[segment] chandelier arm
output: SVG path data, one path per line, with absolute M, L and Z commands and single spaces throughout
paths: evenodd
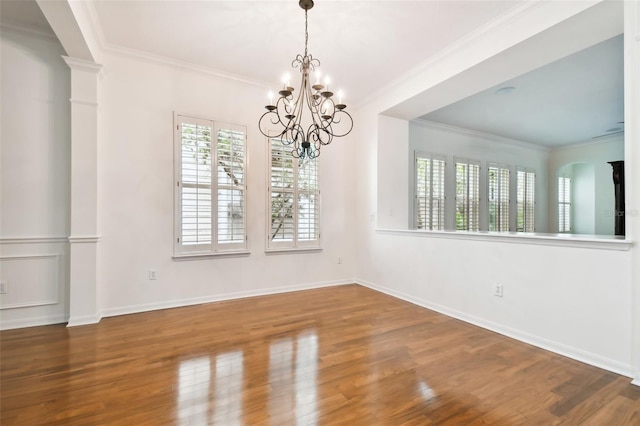
M 262 134 L 268 137 L 278 137 L 282 135 L 286 130 L 286 129 L 279 116 L 275 111 L 266 111 L 261 117 L 259 121 L 259 129 Z M 263 130 L 262 122 L 264 118 L 269 115 L 276 117 L 270 117 L 270 124 L 275 125 L 280 124 L 284 130 L 280 133 L 275 135 L 267 133 Z M 272 131 L 272 128 L 266 128 L 267 132 Z
M 343 137 L 347 135 L 352 131 L 353 127 L 353 120 L 350 114 L 346 111 L 342 110 L 337 110 L 330 118 L 330 119 L 325 121 L 322 127 L 332 134 L 333 137 Z M 338 133 L 333 131 L 334 124 L 340 124 L 344 119 L 348 119 L 348 129 L 343 133 Z M 340 117 L 342 113 L 346 117 Z
M 316 125 L 312 125 L 309 129 L 309 132 L 316 147 L 319 151 L 321 145 L 326 145 L 330 144 L 334 136 L 324 128 Z

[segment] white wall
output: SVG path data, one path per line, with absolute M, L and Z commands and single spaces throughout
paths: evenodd
M 480 180 L 480 196 L 481 202 L 480 231 L 488 230 L 486 185 L 487 179 L 487 162 L 494 162 L 511 166 L 511 199 L 515 201 L 515 180 L 516 166 L 533 169 L 536 173 L 536 183 L 535 228 L 536 232 L 548 232 L 547 219 L 547 179 L 548 149 L 523 142 L 504 139 L 499 137 L 440 124 L 414 120 L 409 124 L 409 153 L 398 153 L 413 158 L 415 150 L 447 156 L 447 182 L 455 182 L 455 158 L 481 161 Z M 446 218 L 445 229 L 455 229 L 454 217 L 455 205 L 455 186 L 449 185 L 446 189 Z M 406 186 L 409 190 L 409 203 L 412 203 L 416 185 L 412 178 L 410 185 Z M 513 213 L 511 228 L 515 230 L 515 217 Z M 413 167 L 409 167 L 410 173 L 413 177 Z M 512 208 L 515 213 L 515 203 L 512 203 Z
M 502 240 L 451 238 L 432 233 L 421 233 L 405 231 L 377 231 L 374 223 L 365 220 L 381 201 L 376 193 L 378 156 L 387 147 L 376 153 L 364 149 L 377 139 L 378 116 L 385 111 L 411 111 L 424 99 L 416 97 L 415 93 L 425 93 L 448 78 L 457 75 L 471 60 L 480 63 L 495 54 L 495 49 L 506 40 L 516 42 L 567 18 L 566 11 L 578 3 L 562 3 L 563 13 L 555 13 L 551 2 L 521 16 L 524 25 L 519 25 L 519 18 L 515 18 L 506 25 L 489 29 L 461 48 L 447 52 L 440 57 L 438 62 L 410 74 L 396 86 L 386 87 L 384 93 L 361 108 L 357 117 L 359 150 L 364 153 L 357 189 L 360 224 L 358 231 L 359 250 L 357 277 L 362 283 L 413 302 L 563 354 L 631 376 L 637 372 L 637 355 L 632 348 L 637 330 L 637 297 L 637 277 L 632 281 L 632 262 L 637 256 L 638 249 L 634 247 L 627 251 L 556 245 L 534 245 L 515 238 L 511 244 Z M 497 282 L 504 284 L 504 298 L 493 297 L 493 285 Z M 394 109 L 395 104 L 409 99 L 406 105 Z M 473 51 L 473 59 L 466 53 Z
M 379 115 L 377 137 L 378 157 L 378 167 L 377 184 L 379 195 L 377 209 L 378 213 L 377 220 L 378 226 L 383 229 L 407 229 L 412 212 L 407 201 L 407 193 L 403 189 L 408 188 L 411 182 L 406 172 L 411 167 L 407 156 L 403 154 L 409 151 L 409 123 L 405 120 Z
M 68 313 L 67 291 L 68 277 L 69 192 L 70 114 L 69 102 L 70 92 L 70 71 L 60 56 L 65 53 L 57 40 L 23 31 L 2 27 L 0 34 L 1 75 L 0 206 L 0 280 L 5 281 L 8 287 L 7 293 L 0 296 L 1 328 L 64 322 Z
M 593 166 L 585 163 L 576 163 L 573 167 L 572 194 L 573 210 L 572 208 L 573 224 L 573 233 L 580 234 L 595 234 L 595 196 L 594 192 L 595 180 L 595 175 Z
M 586 164 L 593 168 L 593 193 L 594 199 L 591 203 L 594 207 L 587 218 L 578 218 L 578 223 L 588 220 L 592 224 L 585 228 L 581 227 L 580 230 L 593 229 L 593 234 L 604 235 L 614 235 L 614 210 L 615 206 L 614 189 L 612 174 L 612 168 L 608 161 L 625 160 L 624 135 L 617 135 L 591 143 L 573 145 L 565 148 L 552 150 L 549 157 L 549 176 L 551 193 L 550 197 L 557 195 L 557 181 L 559 169 L 565 165 L 577 163 Z M 557 203 L 550 202 L 549 206 L 550 226 L 553 233 L 557 228 Z M 576 208 L 576 212 L 583 210 Z
M 257 122 L 262 112 L 266 88 L 181 68 L 109 53 L 105 58 L 100 107 L 101 111 L 99 153 L 99 228 L 102 238 L 99 244 L 99 270 L 102 312 L 107 315 L 299 288 L 339 283 L 353 282 L 355 267 L 352 232 L 354 219 L 351 200 L 355 171 L 352 141 L 349 137 L 338 139 L 322 149 L 320 171 L 322 204 L 321 233 L 323 251 L 316 253 L 265 254 L 267 205 L 266 155 L 267 141 L 258 131 Z M 173 111 L 208 117 L 223 121 L 246 124 L 248 132 L 247 213 L 250 256 L 183 261 L 173 261 Z M 148 269 L 157 270 L 157 281 L 148 280 Z M 342 265 L 337 263 L 337 256 L 342 257 Z

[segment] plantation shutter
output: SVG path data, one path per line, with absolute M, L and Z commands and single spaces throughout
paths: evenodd
M 488 207 L 489 231 L 496 231 L 500 232 L 509 231 L 509 188 L 510 170 L 508 166 L 500 165 L 493 163 L 488 165 Z
M 431 230 L 444 230 L 445 208 L 445 167 L 446 163 L 444 158 L 434 158 L 432 161 L 432 188 L 431 211 Z
M 318 159 L 297 159 L 292 156 L 290 146 L 284 146 L 280 138 L 270 138 L 271 159 L 269 172 L 270 186 L 269 192 L 271 217 L 270 217 L 267 247 L 271 249 L 286 248 L 318 247 L 320 236 L 320 195 L 318 175 Z
M 294 227 L 294 208 L 295 210 L 294 189 L 295 182 L 294 175 L 294 160 L 289 149 L 283 145 L 279 139 L 271 138 L 271 166 L 270 187 L 271 191 L 270 196 L 271 204 L 270 208 L 271 212 L 270 240 L 275 241 L 293 241 L 295 232 Z
M 558 220 L 559 228 L 559 232 L 571 232 L 571 180 L 569 177 L 561 176 L 558 179 L 558 211 L 559 215 Z
M 479 212 L 480 208 L 479 187 L 479 182 L 480 166 L 478 161 L 456 159 L 456 210 L 455 215 L 456 229 L 460 230 L 479 231 Z
M 175 115 L 176 125 L 175 147 L 176 159 L 176 236 L 174 249 L 176 254 L 184 254 L 193 253 L 202 254 L 241 249 L 246 248 L 246 222 L 245 143 L 246 127 L 242 126 L 215 122 L 211 120 L 180 115 Z
M 298 241 L 316 241 L 319 237 L 319 192 L 317 166 L 317 160 L 307 158 L 303 160 L 298 160 L 298 180 L 297 184 L 298 192 Z
M 438 230 L 444 229 L 444 194 L 445 160 L 441 157 L 435 157 L 429 154 L 416 153 L 416 171 L 415 220 L 417 229 Z
M 181 199 L 180 243 L 185 246 L 204 245 L 211 245 L 212 239 L 212 198 L 211 147 L 212 121 L 194 119 L 189 121 L 183 120 L 180 125 L 181 145 L 181 166 L 180 171 Z
M 222 245 L 243 244 L 245 240 L 245 192 L 245 135 L 244 128 L 227 125 L 221 125 L 216 128 L 217 142 L 217 242 Z
M 529 169 L 517 168 L 517 175 L 517 232 L 534 232 L 535 228 L 535 172 Z

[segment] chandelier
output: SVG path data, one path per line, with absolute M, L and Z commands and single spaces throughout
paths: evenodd
M 320 61 L 308 53 L 308 32 L 307 13 L 314 5 L 313 0 L 300 0 L 299 5 L 305 12 L 305 45 L 304 56 L 298 54 L 291 64 L 292 68 L 299 68 L 302 76 L 299 92 L 294 96 L 295 89 L 290 86 L 289 76 L 285 76 L 282 89 L 278 92 L 279 96 L 274 104 L 272 92 L 269 96 L 269 104 L 265 106 L 267 111 L 261 117 L 259 121 L 260 131 L 267 137 L 280 139 L 283 145 L 292 145 L 292 156 L 301 159 L 307 158 L 312 159 L 319 156 L 321 146 L 330 144 L 334 137 L 342 137 L 350 133 L 353 127 L 353 121 L 351 115 L 345 111 L 346 106 L 342 101 L 342 93 L 338 93 L 338 102 L 334 102 L 334 93 L 329 90 L 329 78 L 325 77 L 324 86 L 320 81 Z M 315 83 L 311 83 L 311 72 L 315 78 Z

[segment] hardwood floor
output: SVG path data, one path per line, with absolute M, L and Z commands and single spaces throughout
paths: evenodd
M 57 325 L 0 332 L 1 425 L 239 425 L 582 425 L 640 425 L 640 388 L 630 384 L 630 379 L 559 356 L 356 285 L 351 285 L 173 309 L 103 319 L 100 324 L 73 328 Z

